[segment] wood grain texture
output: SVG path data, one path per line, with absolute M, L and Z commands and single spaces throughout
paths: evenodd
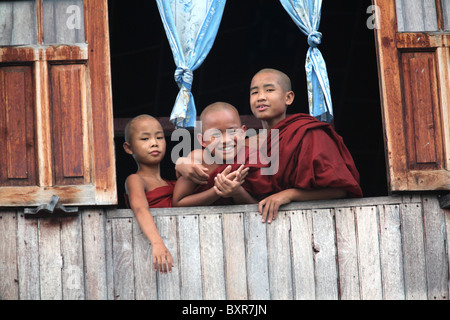
M 244 214 L 238 213 L 240 214 L 224 215 L 222 216 L 223 224 L 223 229 L 225 269 L 226 291 L 226 297 L 230 300 L 244 300 L 248 298 L 247 291 L 247 277 L 245 247 L 244 222 Z
M 82 208 L 79 216 L 54 218 L 25 218 L 21 210 L 0 209 L 0 292 L 2 299 L 87 299 L 91 300 L 116 299 L 248 299 L 252 300 L 267 299 L 411 299 L 448 300 L 449 251 L 447 246 L 450 229 L 449 210 L 440 209 L 437 196 L 424 194 L 407 197 L 394 197 L 389 201 L 383 198 L 361 201 L 362 206 L 346 207 L 333 207 L 317 209 L 302 209 L 303 203 L 291 204 L 299 210 L 282 210 L 278 218 L 269 225 L 261 222 L 261 216 L 255 211 L 244 212 L 245 206 L 230 207 L 229 212 L 211 213 L 204 207 L 205 213 L 189 213 L 190 208 L 186 208 L 184 213 L 174 210 L 155 217 L 157 226 L 163 240 L 173 256 L 175 266 L 170 274 L 156 273 L 153 268 L 150 242 L 142 233 L 133 215 L 112 217 L 116 211 Z
M 450 177 L 449 164 L 450 132 L 448 103 L 449 99 L 449 69 L 448 34 L 433 32 L 443 25 L 440 3 L 433 0 L 421 1 L 402 1 L 374 0 L 374 4 L 380 8 L 379 21 L 383 27 L 375 30 L 379 72 L 382 109 L 390 187 L 391 191 L 409 191 L 448 190 Z

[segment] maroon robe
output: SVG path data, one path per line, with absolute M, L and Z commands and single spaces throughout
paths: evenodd
M 260 200 L 269 194 L 273 192 L 273 186 L 270 177 L 261 175 L 260 169 L 266 165 L 263 164 L 259 161 L 260 157 L 255 156 L 256 149 L 255 151 L 245 146 L 241 152 L 245 152 L 244 168 L 248 167 L 250 168 L 242 186 L 249 194 L 257 200 Z M 231 165 L 232 167 L 231 171 L 237 170 L 243 163 L 226 163 L 221 165 L 211 172 L 209 175 L 208 183 L 203 185 L 198 185 L 194 192 L 195 193 L 199 193 L 207 190 L 213 187 L 215 183 L 214 182 L 215 177 L 224 170 L 227 166 Z M 212 204 L 214 205 L 230 205 L 235 204 L 232 198 L 221 198 Z M 234 160 L 240 159 L 238 155 Z
M 359 184 L 359 174 L 350 153 L 344 144 L 342 138 L 333 130 L 331 126 L 311 116 L 304 114 L 295 114 L 283 120 L 272 129 L 279 129 L 279 169 L 273 176 L 274 187 L 276 192 L 291 188 L 309 189 L 330 187 L 335 188 L 344 188 L 348 193 L 347 197 L 362 197 L 362 191 Z M 269 142 L 268 154 L 271 155 L 271 146 Z M 267 140 L 270 141 L 270 132 Z
M 161 208 L 172 207 L 172 202 L 173 192 L 176 181 L 171 181 L 165 180 L 168 185 L 156 188 L 150 191 L 146 191 L 146 197 L 150 208 Z M 128 196 L 129 195 L 125 194 L 125 201 L 128 208 L 130 208 Z

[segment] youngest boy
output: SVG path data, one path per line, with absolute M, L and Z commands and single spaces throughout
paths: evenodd
M 173 182 L 162 179 L 160 175 L 160 164 L 164 157 L 166 149 L 166 144 L 163 130 L 158 120 L 148 115 L 140 115 L 129 121 L 125 129 L 125 141 L 123 145 L 125 152 L 133 156 L 137 164 L 138 168 L 137 172 L 129 176 L 126 180 L 125 184 L 127 201 L 134 213 L 142 231 L 150 241 L 152 246 L 153 260 L 155 270 L 159 268 L 160 272 L 167 272 L 167 266 L 170 272 L 173 265 L 173 260 L 171 254 L 164 244 L 155 224 L 153 217 L 149 211 L 149 207 L 170 207 L 174 185 Z
M 245 134 L 246 127 L 242 125 L 237 109 L 228 103 L 218 102 L 206 107 L 200 116 L 203 131 L 196 136 L 204 149 L 194 150 L 190 156 L 192 161 L 205 167 L 209 176 L 208 183 L 200 185 L 184 176 L 179 177 L 175 186 L 173 197 L 173 206 L 195 206 L 200 205 L 257 203 L 259 197 L 272 192 L 272 187 L 268 180 L 260 175 L 261 163 L 249 164 L 249 148 L 245 146 Z

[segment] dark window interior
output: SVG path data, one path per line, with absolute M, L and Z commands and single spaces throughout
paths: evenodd
M 262 68 L 270 67 L 282 70 L 290 76 L 296 98 L 288 113 L 308 112 L 304 65 L 308 46 L 306 37 L 298 28 L 284 10 L 279 1 L 269 0 L 227 0 L 222 22 L 213 47 L 202 66 L 194 72 L 193 93 L 198 114 L 207 105 L 216 101 L 227 101 L 237 107 L 242 115 L 251 115 L 249 104 L 249 85 L 253 74 Z M 323 33 L 322 43 L 319 47 L 326 61 L 329 75 L 335 118 L 335 129 L 343 138 L 353 156 L 361 176 L 361 185 L 365 196 L 380 196 L 387 195 L 386 169 L 383 139 L 374 32 L 365 24 L 370 17 L 366 12 L 372 0 L 355 1 L 323 1 L 321 25 L 319 31 Z M 155 1 L 129 1 L 109 0 L 109 14 L 114 118 L 130 118 L 146 112 L 156 117 L 169 117 L 178 91 L 174 78 L 175 65 Z M 117 176 L 119 197 L 119 207 L 124 207 L 123 196 L 125 178 L 136 170 L 134 160 L 122 150 L 123 136 L 116 133 Z M 171 142 L 168 135 L 166 157 L 161 169 L 164 178 L 175 179 L 173 165 L 170 159 L 170 150 L 176 142 Z

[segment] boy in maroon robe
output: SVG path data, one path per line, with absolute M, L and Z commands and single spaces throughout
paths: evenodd
M 256 156 L 252 158 L 254 154 L 245 144 L 245 127 L 241 123 L 238 111 L 232 105 L 222 102 L 217 102 L 206 107 L 200 116 L 202 129 L 197 138 L 204 149 L 199 149 L 192 151 L 189 159 L 205 168 L 208 175 L 208 179 L 205 184 L 199 184 L 183 176 L 179 177 L 175 186 L 173 197 L 173 206 L 195 206 L 204 205 L 257 203 L 257 199 L 273 190 L 270 181 L 260 176 L 260 169 L 263 165 L 258 162 Z M 256 160 L 251 163 L 250 159 Z
M 341 137 L 327 124 L 305 114 L 298 114 L 286 117 L 286 108 L 293 103 L 295 95 L 291 88 L 290 78 L 285 74 L 275 69 L 262 69 L 253 78 L 250 87 L 250 103 L 253 114 L 262 121 L 262 125 L 265 133 L 248 139 L 249 145 L 267 149 L 264 153 L 272 159 L 278 159 L 278 171 L 274 171 L 271 177 L 274 189 L 273 194 L 259 202 L 258 210 L 262 214 L 263 222 L 270 222 L 277 217 L 279 206 L 295 201 L 330 199 L 349 197 L 362 197 L 362 193 L 359 183 L 359 175 L 352 158 Z M 182 161 L 178 161 L 176 167 L 177 173 L 185 176 L 199 184 L 207 183 L 208 175 L 202 166 L 186 164 Z M 272 136 L 271 129 L 278 129 L 278 134 L 271 144 Z
M 134 213 L 142 231 L 147 237 L 152 245 L 153 262 L 155 270 L 162 272 L 170 271 L 173 266 L 173 259 L 169 251 L 164 244 L 148 207 L 171 207 L 173 189 L 175 183 L 161 178 L 160 171 L 160 164 L 164 157 L 166 149 L 166 144 L 163 130 L 158 120 L 148 115 L 141 115 L 130 120 L 125 129 L 125 141 L 123 145 L 125 152 L 133 156 L 138 166 L 137 172 L 128 176 L 125 183 L 127 203 Z
M 267 129 L 267 154 L 270 155 L 274 146 L 271 142 L 272 129 L 278 129 L 278 157 L 279 162 L 278 171 L 274 173 L 272 177 L 275 188 L 275 193 L 259 202 L 258 210 L 263 215 L 263 223 L 266 219 L 269 223 L 276 218 L 279 207 L 284 204 L 294 201 L 316 200 L 349 197 L 362 197 L 362 193 L 359 183 L 359 175 L 352 158 L 341 137 L 333 130 L 331 126 L 305 114 L 297 114 L 286 118 L 286 109 L 294 102 L 294 93 L 291 89 L 290 79 L 282 72 L 272 69 L 262 69 L 252 78 L 250 89 L 250 103 L 253 114 L 262 121 L 263 129 Z M 259 137 L 259 141 L 264 140 Z

